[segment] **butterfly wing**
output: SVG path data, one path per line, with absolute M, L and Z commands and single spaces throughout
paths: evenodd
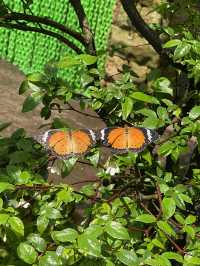
M 121 153 L 125 153 L 129 151 L 130 150 L 137 153 L 143 151 L 149 143 L 153 142 L 154 141 L 158 138 L 158 134 L 154 131 L 150 129 L 135 127 L 119 127 L 117 128 L 106 128 L 102 130 L 101 131 L 101 138 L 102 144 L 106 146 L 110 146 L 114 151 Z
M 128 147 L 127 144 L 127 137 L 126 133 L 125 128 L 119 127 L 115 127 L 117 128 L 106 128 L 102 129 L 100 133 L 101 135 L 101 141 L 104 146 L 108 146 L 112 148 L 115 152 L 123 153 L 127 152 Z
M 96 136 L 94 131 L 88 129 L 84 130 L 62 130 L 56 129 L 54 130 L 50 130 L 46 131 L 43 135 L 39 135 L 36 139 L 37 141 L 58 158 L 69 158 L 73 156 L 85 154 L 88 151 L 90 147 L 96 143 Z
M 94 131 L 89 129 L 83 129 L 81 130 L 75 130 L 71 132 L 71 133 L 72 153 L 75 155 L 82 155 L 88 152 L 89 149 L 95 144 L 96 144 L 96 135 Z

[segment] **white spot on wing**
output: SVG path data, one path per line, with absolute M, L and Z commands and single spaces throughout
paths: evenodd
M 47 131 L 43 134 L 42 140 L 45 144 L 46 143 L 49 135 L 49 130 Z
M 91 136 L 93 141 L 95 142 L 96 140 L 96 135 L 94 131 L 89 129 L 89 132 Z
M 105 136 L 105 131 L 106 129 L 105 128 L 100 131 L 101 136 L 101 140 L 104 140 Z
M 147 129 L 146 129 L 148 141 L 151 142 L 153 138 L 152 139 L 152 135 L 151 130 Z

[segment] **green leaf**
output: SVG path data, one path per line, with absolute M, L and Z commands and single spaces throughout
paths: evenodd
M 44 216 L 49 219 L 55 219 L 53 220 L 57 219 L 62 218 L 62 216 L 59 210 L 55 208 L 48 206 L 44 206 L 40 212 L 40 215 L 43 216 Z
M 157 113 L 158 117 L 164 121 L 169 119 L 168 113 L 166 108 L 165 108 L 161 106 L 160 105 L 157 109 Z
M 200 258 L 195 256 L 189 255 L 185 255 L 184 258 L 184 262 L 185 262 L 191 265 L 200 265 Z
M 100 257 L 101 255 L 101 243 L 98 239 L 94 238 L 91 237 L 86 234 L 83 234 L 78 237 L 78 247 L 80 252 L 82 253 L 96 257 Z
M 184 225 L 185 224 L 185 220 L 184 217 L 177 213 L 174 215 L 175 218 L 180 224 Z
M 196 216 L 192 215 L 188 215 L 188 216 L 185 220 L 185 224 L 189 224 L 187 225 L 192 224 L 196 222 Z
M 38 105 L 42 102 L 43 94 L 44 93 L 39 92 L 35 92 L 33 93 L 26 98 L 23 104 L 22 111 L 23 112 L 27 112 L 31 111 Z
M 190 110 L 189 115 L 190 119 L 194 120 L 198 118 L 199 116 L 200 118 L 200 106 L 195 106 Z
M 14 188 L 15 187 L 11 184 L 6 182 L 0 182 L 0 193 L 1 193 L 7 190 L 13 190 Z
M 37 230 L 42 234 L 46 229 L 49 223 L 49 219 L 47 217 L 43 216 L 38 216 L 37 221 Z
M 124 120 L 126 120 L 128 116 L 129 116 L 132 111 L 133 107 L 133 100 L 131 98 L 127 97 L 126 96 L 124 102 L 122 102 L 122 115 Z
M 114 238 L 124 240 L 128 240 L 130 239 L 129 234 L 127 230 L 121 223 L 113 221 L 110 222 L 109 221 L 105 227 L 105 230 L 108 234 Z
M 97 61 L 97 56 L 95 56 L 87 54 L 80 54 L 82 55 L 78 55 L 78 59 L 79 57 L 83 62 L 85 65 L 91 65 L 96 63 Z
M 0 131 L 2 131 L 8 127 L 13 123 L 9 122 L 6 122 L 4 123 L 0 123 Z
M 74 201 L 74 198 L 71 190 L 69 189 L 63 189 L 57 193 L 57 200 L 59 203 L 62 202 L 68 203 Z
M 88 226 L 84 233 L 93 238 L 97 238 L 98 237 L 104 233 L 103 228 L 101 225 L 95 224 L 90 224 L 89 228 Z
M 19 257 L 20 258 L 25 262 L 32 265 L 36 260 L 37 259 L 37 255 L 38 255 L 34 248 L 30 245 L 24 242 L 23 242 L 21 243 L 20 243 L 17 249 L 17 253 Z
M 165 249 L 164 245 L 157 239 L 153 239 L 152 242 L 152 244 L 162 249 Z
M 121 250 L 116 253 L 116 255 L 119 261 L 125 265 L 131 266 L 135 266 L 139 265 L 139 261 L 137 256 L 135 252 L 136 251 L 130 250 L 121 249 Z
M 191 45 L 187 43 L 183 42 L 177 46 L 174 52 L 174 59 L 176 60 L 186 56 L 190 51 L 191 47 Z
M 145 223 L 155 223 L 156 222 L 156 218 L 152 215 L 148 214 L 143 214 L 138 216 L 137 216 L 135 220 L 136 221 L 142 222 Z
M 59 266 L 63 265 L 61 258 L 59 258 L 55 251 L 47 251 L 45 255 L 41 257 L 40 256 L 39 262 L 39 266 Z
M 143 109 L 139 109 L 139 110 L 135 112 L 135 113 L 139 114 L 138 113 L 148 117 L 155 118 L 157 118 L 157 115 L 155 111 L 145 108 L 141 108 Z
M 163 214 L 164 218 L 167 219 L 168 219 L 174 215 L 176 208 L 176 204 L 173 198 L 171 198 L 165 197 L 162 202 Z
M 156 90 L 157 91 L 168 94 L 172 96 L 173 96 L 173 90 L 171 86 L 171 82 L 169 81 L 170 80 L 164 77 L 161 77 L 159 78 L 158 79 L 154 81 L 153 85 Z
M 47 247 L 46 241 L 38 234 L 30 234 L 27 238 L 28 242 L 39 252 L 44 252 L 46 249 L 46 245 Z
M 26 76 L 28 81 L 32 82 L 34 82 L 32 83 L 41 81 L 45 78 L 44 74 L 43 74 L 39 72 L 36 72 L 29 74 Z
M 147 118 L 146 118 L 142 124 L 142 126 L 150 129 L 155 129 L 157 128 L 160 121 L 157 117 L 149 117 Z
M 74 57 L 70 56 L 66 56 L 66 57 L 61 58 L 59 62 L 55 65 L 59 68 L 69 68 L 73 66 L 80 65 L 82 64 L 79 58 Z
M 175 236 L 176 234 L 175 232 L 169 224 L 165 221 L 158 221 L 157 224 L 160 230 L 161 228 L 162 232 L 166 233 L 171 236 Z
M 158 151 L 159 155 L 163 156 L 167 156 L 172 153 L 173 150 L 176 146 L 176 144 L 170 141 L 168 141 L 166 142 L 159 147 Z
M 150 151 L 146 149 L 147 150 L 143 151 L 141 155 L 143 159 L 147 161 L 150 166 L 152 165 L 152 157 Z
M 26 91 L 30 89 L 29 85 L 27 80 L 24 80 L 21 84 L 19 88 L 19 95 L 21 95 L 26 92 Z
M 142 92 L 135 92 L 131 94 L 130 97 L 132 97 L 134 99 L 148 103 L 157 104 L 159 104 L 159 100 L 158 100 L 154 97 L 146 94 Z
M 183 229 L 190 237 L 190 238 L 194 239 L 195 237 L 195 230 L 192 226 L 188 225 L 185 225 Z
M 165 252 L 161 255 L 167 258 L 168 259 L 172 260 L 176 260 L 178 262 L 182 263 L 183 262 L 183 258 L 180 254 L 173 252 Z
M 10 216 L 9 214 L 2 214 L 4 213 L 0 214 L 0 225 L 4 225 L 7 224 L 8 220 Z
M 8 220 L 8 224 L 9 224 L 12 231 L 18 235 L 23 236 L 24 234 L 24 225 L 21 219 L 17 217 L 10 217 Z
M 177 39 L 173 39 L 171 40 L 170 40 L 163 45 L 163 48 L 169 48 L 179 45 L 181 42 L 181 40 Z
M 52 231 L 51 233 L 51 237 L 52 237 L 54 241 L 65 242 L 69 242 L 73 243 L 77 241 L 76 240 L 78 236 L 78 235 L 77 231 L 71 228 L 69 228 L 59 231 Z

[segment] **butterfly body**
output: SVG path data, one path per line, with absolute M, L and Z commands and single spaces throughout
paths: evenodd
M 128 151 L 132 151 L 137 153 L 143 151 L 146 147 L 146 146 L 154 141 L 158 138 L 158 133 L 153 130 L 145 128 L 135 127 L 116 127 L 114 128 L 105 128 L 101 130 L 100 135 L 101 141 L 103 145 L 107 146 L 112 148 L 114 152 L 121 153 L 127 153 Z
M 36 137 L 35 139 L 54 155 L 59 158 L 66 159 L 75 156 L 83 155 L 87 153 L 92 146 L 96 143 L 96 136 L 94 131 L 89 129 L 82 129 L 74 130 L 68 129 L 64 130 L 56 129 L 52 129 L 54 130 L 49 130 L 47 131 L 43 134 Z

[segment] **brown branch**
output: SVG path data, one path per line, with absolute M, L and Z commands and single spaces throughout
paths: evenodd
M 134 0 L 120 0 L 122 5 L 132 24 L 136 29 L 151 45 L 154 49 L 160 56 L 162 58 L 166 65 L 170 64 L 179 69 L 183 71 L 187 72 L 187 67 L 179 63 L 174 63 L 172 59 L 168 56 L 167 51 L 167 50 L 162 48 L 162 42 L 157 33 L 150 28 L 145 22 L 137 10 L 136 5 L 136 1 Z
M 87 48 L 86 48 L 88 53 L 92 55 L 96 55 L 95 41 L 93 37 L 92 31 L 90 27 L 83 7 L 80 0 L 69 0 L 70 4 L 73 6 L 74 10 L 75 11 L 79 21 L 79 24 L 81 28 L 84 35 L 84 37 L 83 35 L 86 45 L 87 43 Z
M 50 36 L 55 38 L 61 42 L 65 44 L 76 52 L 76 53 L 81 54 L 83 53 L 81 49 L 77 47 L 77 46 L 67 39 L 61 35 L 55 32 L 53 32 L 49 30 L 38 28 L 30 26 L 29 26 L 22 24 L 14 24 L 10 23 L 0 22 L 0 27 L 2 27 L 10 29 L 15 29 L 23 31 L 26 31 L 35 32 Z
M 140 15 L 136 8 L 136 4 L 134 0 L 121 0 L 121 3 L 124 9 L 127 14 L 133 25 L 141 34 L 152 46 L 156 52 L 160 55 L 162 55 L 163 51 L 161 40 L 159 39 L 158 34 L 154 31 L 148 26 Z
M 20 20 L 28 22 L 36 23 L 40 23 L 45 25 L 50 26 L 67 34 L 71 36 L 82 43 L 85 47 L 86 44 L 85 41 L 83 37 L 80 33 L 77 32 L 72 30 L 64 25 L 57 22 L 47 17 L 43 17 L 26 14 L 22 13 L 13 12 L 2 16 L 0 16 L 0 20 L 1 19 L 5 21 L 16 21 Z

